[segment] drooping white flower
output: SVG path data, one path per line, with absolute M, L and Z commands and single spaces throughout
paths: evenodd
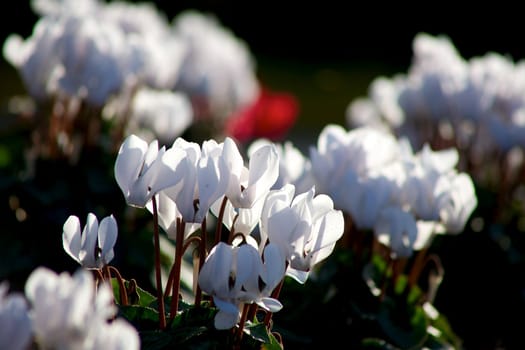
M 263 253 L 265 258 L 263 263 L 255 242 L 248 239 L 245 244 L 238 246 L 220 242 L 212 248 L 200 272 L 199 283 L 203 291 L 213 296 L 214 302 L 219 309 L 215 319 L 215 328 L 220 329 L 230 329 L 239 321 L 239 306 L 244 303 L 255 303 L 271 312 L 279 311 L 282 307 L 281 303 L 270 297 L 271 293 L 284 276 L 285 261 L 278 247 L 268 246 L 268 252 Z
M 24 350 L 29 348 L 32 337 L 32 323 L 29 315 L 27 299 L 20 293 L 12 293 L 8 294 L 8 283 L 3 281 L 0 285 L 0 349 Z
M 164 146 L 159 150 L 157 140 L 152 141 L 148 147 L 148 143 L 135 135 L 130 135 L 124 141 L 119 150 L 115 164 L 115 178 L 129 205 L 140 207 L 144 207 L 151 198 L 154 195 L 163 189 L 177 185 L 186 174 L 186 163 L 180 161 L 186 157 L 186 152 L 173 147 L 166 151 Z
M 69 216 L 63 226 L 63 247 L 66 252 L 84 268 L 88 268 L 99 269 L 110 263 L 114 256 L 114 252 L 113 248 L 118 234 L 117 223 L 113 215 L 103 218 L 100 223 L 100 227 L 96 217 L 93 213 L 89 213 L 84 228 L 81 233 L 81 226 L 78 217 L 73 215 Z

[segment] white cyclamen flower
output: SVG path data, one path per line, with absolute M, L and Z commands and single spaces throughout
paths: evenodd
M 274 143 L 279 156 L 279 177 L 271 189 L 278 189 L 288 183 L 293 184 L 298 192 L 301 193 L 306 191 L 314 185 L 314 179 L 311 170 L 311 165 L 310 160 L 305 157 L 291 142 L 288 141 L 283 144 L 278 144 Z M 271 145 L 272 142 L 266 139 L 258 139 L 252 143 L 248 149 L 248 154 L 250 158 L 258 149 L 265 145 Z
M 226 194 L 228 198 L 236 208 L 251 208 L 254 203 L 260 198 L 266 195 L 277 179 L 279 174 L 279 157 L 274 144 L 261 147 L 251 155 L 249 162 L 249 168 L 244 167 L 244 161 L 235 143 L 232 139 L 227 137 L 224 142 L 224 147 L 222 156 L 228 167 L 230 175 L 229 185 Z
M 24 296 L 20 293 L 14 293 L 8 294 L 8 283 L 3 281 L 0 285 L 0 349 L 20 350 L 24 350 L 28 349 L 31 341 L 32 333 L 32 325 L 28 310 L 28 305 Z
M 268 246 L 264 253 L 264 264 L 254 241 L 247 239 L 248 243 L 237 246 L 229 245 L 221 241 L 212 248 L 201 270 L 199 277 L 199 284 L 203 291 L 213 296 L 214 302 L 219 309 L 215 319 L 215 328 L 220 329 L 228 329 L 233 327 L 239 319 L 239 306 L 243 303 L 255 303 L 271 312 L 279 311 L 283 306 L 278 300 L 268 297 L 284 276 L 285 260 L 276 246 Z
M 130 135 L 124 141 L 119 150 L 115 165 L 115 178 L 129 205 L 143 208 L 152 197 L 161 190 L 178 184 L 185 174 L 185 163 L 180 161 L 185 158 L 186 153 L 177 148 L 172 148 L 166 151 L 164 146 L 159 150 L 157 140 L 152 141 L 148 146 L 147 142 L 135 135 Z
M 87 217 L 86 224 L 82 232 L 80 222 L 77 216 L 71 215 L 66 221 L 63 226 L 63 247 L 66 252 L 84 268 L 90 268 L 99 269 L 108 264 L 114 258 L 114 252 L 113 248 L 118 234 L 117 223 L 113 215 L 103 218 L 100 223 L 100 227 L 96 217 L 93 213 L 89 213 Z
M 323 194 L 316 196 L 313 186 L 310 191 L 297 195 L 290 204 L 286 205 L 289 200 L 293 185 L 287 185 L 281 190 L 269 194 L 267 200 L 266 207 L 263 211 L 261 222 L 261 229 L 265 231 L 263 236 L 267 236 L 270 242 L 279 246 L 289 263 L 287 274 L 301 283 L 305 282 L 313 266 L 320 262 L 330 255 L 335 247 L 336 242 L 344 233 L 344 220 L 342 212 L 334 209 L 333 202 L 329 196 Z

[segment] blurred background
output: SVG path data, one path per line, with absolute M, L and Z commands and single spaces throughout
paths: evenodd
M 159 0 L 151 1 L 170 20 L 183 9 L 194 9 L 214 14 L 222 24 L 247 43 L 257 62 L 257 71 L 262 82 L 277 90 L 286 90 L 296 95 L 300 100 L 301 109 L 298 123 L 292 130 L 291 138 L 300 142 L 305 133 L 314 138 L 328 121 L 344 124 L 344 112 L 349 102 L 356 97 L 365 95 L 370 82 L 379 75 L 391 76 L 397 73 L 405 73 L 410 64 L 413 38 L 419 32 L 449 36 L 461 55 L 466 59 L 493 51 L 509 56 L 516 60 L 525 58 L 524 31 L 514 5 L 502 3 L 459 8 L 457 4 L 442 2 L 421 6 L 396 3 L 387 5 L 362 2 L 357 4 L 337 1 L 328 1 L 307 3 L 295 1 L 285 2 L 273 0 L 257 2 L 222 0 L 173 1 Z M 30 1 L 16 3 L 11 11 L 1 11 L 1 39 L 12 33 L 17 33 L 25 37 L 29 36 L 38 17 L 31 10 Z M 22 91 L 14 70 L 6 64 L 2 56 L 2 76 L 5 83 L 0 88 L 3 97 L 15 89 Z
M 183 9 L 194 9 L 215 14 L 221 23 L 246 42 L 257 61 L 257 73 L 262 83 L 277 91 L 286 91 L 296 95 L 300 106 L 299 118 L 288 138 L 305 152 L 309 144 L 315 144 L 320 131 L 328 123 L 345 124 L 345 109 L 354 98 L 366 95 L 369 84 L 380 75 L 391 77 L 398 73 L 406 73 L 412 56 L 412 40 L 417 33 L 424 32 L 434 35 L 447 34 L 465 60 L 492 51 L 508 55 L 516 61 L 525 58 L 524 29 L 517 18 L 519 11 L 503 4 L 476 5 L 462 13 L 458 11 L 458 5 L 440 3 L 418 3 L 403 6 L 398 3 L 384 7 L 378 3 L 354 5 L 348 2 L 296 2 L 288 3 L 272 0 L 257 2 L 229 1 L 177 1 L 159 0 L 154 3 L 170 20 Z M 518 349 L 523 323 L 510 321 L 525 312 L 523 281 L 524 271 L 522 257 L 512 258 L 502 244 L 491 236 L 467 230 L 465 234 L 444 239 L 438 248 L 446 273 L 435 302 L 436 307 L 447 316 L 453 328 L 464 341 L 466 349 Z M 10 33 L 17 33 L 25 38 L 29 36 L 37 19 L 28 2 L 19 2 L 9 11 L 2 11 L 0 38 L 3 42 Z M 3 111 L 11 96 L 26 93 L 16 71 L 1 58 L 0 104 Z M 525 251 L 522 231 L 511 236 L 514 252 Z M 1 122 L 1 138 L 6 130 L 6 124 Z M 494 204 L 484 203 L 487 208 Z

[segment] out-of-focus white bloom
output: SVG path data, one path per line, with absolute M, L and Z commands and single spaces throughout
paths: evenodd
M 319 135 L 317 148 L 311 146 L 310 154 L 316 187 L 320 193 L 328 194 L 333 200 L 336 208 L 340 209 L 352 215 L 353 219 L 359 228 L 371 228 L 382 207 L 390 204 L 392 195 L 392 187 L 396 186 L 394 179 L 383 174 L 383 170 L 398 162 L 404 157 L 402 149 L 398 141 L 391 134 L 366 127 L 347 131 L 336 125 L 327 125 Z
M 379 242 L 387 246 L 391 249 L 391 254 L 393 258 L 410 257 L 414 249 L 414 244 L 417 238 L 418 233 L 418 229 L 415 221 L 413 215 L 404 211 L 398 207 L 389 207 L 382 210 L 374 226 L 374 233 Z
M 425 33 L 420 33 L 414 37 L 413 46 L 414 56 L 407 74 L 399 74 L 390 79 L 379 77 L 372 82 L 367 99 L 358 99 L 350 103 L 347 109 L 347 124 L 353 127 L 367 125 L 372 127 L 389 128 L 398 135 L 408 137 L 415 148 L 419 148 L 426 142 L 444 140 L 448 142 L 455 141 L 462 149 L 462 156 L 476 164 L 482 162 L 479 158 L 484 155 L 502 150 L 506 152 L 515 146 L 523 146 L 525 138 L 525 98 L 523 94 L 525 87 L 525 61 L 514 62 L 508 57 L 492 52 L 480 57 L 474 57 L 467 61 L 461 57 L 449 38 L 444 36 L 434 37 Z
M 33 2 L 33 8 L 42 16 L 36 24 L 32 36 L 24 41 L 20 36 L 11 35 L 4 45 L 4 55 L 21 73 L 24 82 L 31 95 L 40 100 L 58 96 L 62 98 L 80 98 L 97 107 L 102 107 L 110 98 L 123 92 L 127 87 L 127 80 L 134 80 L 143 85 L 158 89 L 173 89 L 186 53 L 185 43 L 173 34 L 167 20 L 150 4 L 137 5 L 120 2 L 107 4 L 97 1 L 53 1 L 41 0 Z
M 306 192 L 308 190 L 313 186 L 314 182 L 313 176 L 311 173 L 311 163 L 289 140 L 283 144 L 273 143 L 275 145 L 279 158 L 279 177 L 271 189 L 278 189 L 289 183 L 294 185 L 298 193 Z M 250 157 L 256 150 L 265 145 L 272 144 L 271 140 L 263 139 L 257 139 L 248 147 L 248 156 Z
M 440 218 L 444 225 L 448 233 L 458 233 L 462 232 L 468 219 L 477 205 L 477 199 L 473 182 L 469 175 L 464 173 L 456 174 L 453 173 L 448 176 L 441 177 L 439 182 L 436 185 L 436 205 L 438 209 Z
M 121 327 L 117 326 L 113 329 L 101 331 L 101 327 L 113 327 L 107 321 L 115 316 L 117 310 L 114 304 L 111 288 L 105 284 L 100 285 L 95 294 L 95 284 L 91 272 L 81 269 L 71 276 L 67 273 L 58 274 L 44 267 L 39 267 L 32 272 L 25 285 L 25 294 L 32 306 L 31 315 L 35 340 L 39 347 L 46 348 L 69 349 L 91 349 L 102 340 L 98 338 L 103 334 L 110 334 L 111 342 L 116 347 L 103 347 L 109 349 L 119 349 L 123 348 L 138 349 L 140 344 L 138 334 L 132 327 Z
M 271 312 L 279 311 L 283 306 L 277 300 L 269 297 L 271 293 L 284 276 L 285 261 L 278 248 L 269 244 L 264 251 L 264 263 L 261 257 L 255 243 L 251 244 L 249 239 L 247 243 L 236 246 L 230 245 L 220 242 L 212 248 L 200 272 L 199 279 L 199 284 L 203 291 L 213 296 L 213 299 L 219 310 L 215 318 L 215 328 L 220 329 L 228 329 L 233 327 L 239 319 L 239 304 L 244 303 L 255 303 Z
M 28 305 L 26 299 L 21 293 L 14 293 L 8 294 L 8 283 L 3 281 L 0 285 L 0 349 L 24 350 L 29 348 L 32 337 L 32 323 L 28 311 Z
M 191 104 L 186 95 L 166 90 L 155 90 L 148 88 L 141 88 L 134 96 L 132 101 L 130 118 L 128 121 L 126 135 L 151 132 L 153 139 L 157 138 L 165 144 L 171 143 L 190 126 L 193 120 L 193 112 Z
M 92 349 L 109 350 L 117 350 L 140 349 L 140 339 L 136 330 L 130 323 L 121 318 L 117 318 L 108 324 L 100 323 L 97 324 L 97 328 L 94 332 Z
M 113 247 L 117 239 L 118 232 L 117 225 L 115 218 L 111 215 L 102 219 L 99 226 L 98 220 L 93 213 L 89 213 L 87 217 L 86 224 L 82 232 L 79 220 L 77 216 L 69 216 L 63 226 L 63 247 L 66 252 L 84 268 L 88 268 L 99 269 L 108 264 L 113 259 L 114 255 Z
M 180 149 L 173 147 L 166 151 L 164 146 L 159 150 L 157 140 L 152 141 L 148 146 L 147 142 L 135 135 L 130 135 L 124 141 L 119 150 L 115 164 L 115 178 L 129 205 L 140 207 L 145 207 L 150 198 L 161 190 L 178 184 L 186 174 L 187 167 L 185 163 L 180 161 L 186 157 L 186 153 Z
M 188 10 L 179 14 L 173 21 L 174 34 L 183 39 L 188 50 L 175 88 L 182 91 L 206 104 L 205 108 L 210 110 L 222 117 L 227 117 L 233 112 L 255 101 L 259 93 L 259 86 L 254 67 L 254 60 L 246 44 L 238 38 L 229 30 L 221 26 L 216 19 L 210 15 L 205 15 L 192 10 Z
M 24 84 L 30 95 L 38 100 L 45 100 L 48 96 L 56 93 L 56 87 L 51 78 L 52 72 L 56 69 L 60 62 L 58 55 L 58 42 L 63 33 L 63 24 L 46 18 L 41 18 L 35 25 L 31 37 L 24 41 L 22 37 L 17 34 L 11 34 L 4 43 L 3 50 L 3 54 L 6 60 L 10 63 L 19 71 Z

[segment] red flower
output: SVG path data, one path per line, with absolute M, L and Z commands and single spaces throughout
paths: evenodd
M 233 115 L 229 118 L 226 124 L 226 134 L 236 139 L 241 142 L 247 142 L 254 139 L 261 138 L 266 138 L 275 141 L 282 139 L 295 122 L 299 111 L 299 105 L 295 96 L 289 93 L 272 91 L 266 88 L 262 88 L 257 100 L 252 104 Z

